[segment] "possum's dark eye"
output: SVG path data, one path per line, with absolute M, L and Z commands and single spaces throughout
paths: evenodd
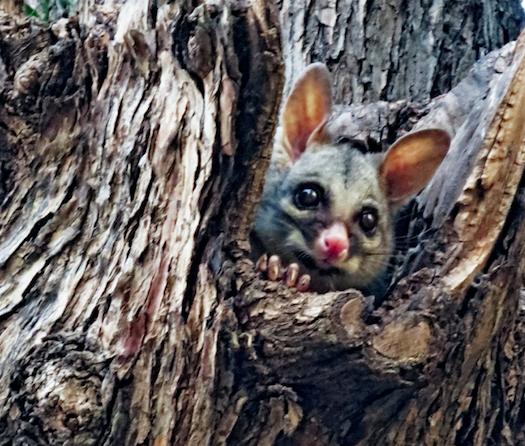
M 297 208 L 302 209 L 312 209 L 316 208 L 320 204 L 322 196 L 322 190 L 316 186 L 310 185 L 299 186 L 294 196 L 294 203 Z
M 361 211 L 358 217 L 358 221 L 359 225 L 366 235 L 370 236 L 373 235 L 378 224 L 378 213 L 376 209 L 372 208 L 366 208 Z

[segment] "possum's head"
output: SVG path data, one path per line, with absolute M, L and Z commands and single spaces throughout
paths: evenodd
M 302 271 L 312 275 L 312 289 L 319 291 L 351 288 L 365 288 L 384 271 L 393 250 L 393 215 L 399 206 L 424 188 L 430 180 L 447 152 L 451 140 L 445 131 L 434 129 L 415 132 L 397 141 L 386 154 L 361 153 L 352 142 L 335 143 L 325 127 L 331 112 L 331 92 L 329 72 L 323 64 L 314 64 L 309 66 L 295 84 L 285 104 L 281 119 L 281 128 L 277 136 L 275 148 L 277 152 L 271 163 L 279 163 L 279 174 L 269 176 L 256 218 L 255 231 L 268 254 L 277 254 L 286 261 L 299 263 Z

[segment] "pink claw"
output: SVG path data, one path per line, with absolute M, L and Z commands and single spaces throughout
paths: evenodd
M 268 269 L 268 258 L 267 254 L 264 254 L 258 259 L 255 266 L 257 270 L 261 271 L 262 272 L 266 272 Z
M 268 265 L 268 278 L 270 281 L 274 281 L 278 280 L 281 276 L 281 262 L 279 257 L 275 255 L 273 255 L 269 258 Z
M 303 274 L 298 279 L 296 287 L 298 291 L 303 292 L 307 291 L 310 285 L 311 280 L 311 276 L 307 274 Z
M 295 287 L 297 290 L 302 292 L 307 291 L 310 285 L 311 279 L 310 275 L 306 274 L 299 275 L 299 265 L 296 263 L 292 263 L 286 268 L 282 268 L 282 263 L 279 256 L 275 255 L 269 257 L 265 254 L 260 257 L 256 263 L 256 267 L 259 271 L 267 273 L 267 278 L 271 281 L 284 280 L 285 285 L 290 288 Z

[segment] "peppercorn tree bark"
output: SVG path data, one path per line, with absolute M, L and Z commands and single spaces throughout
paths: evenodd
M 479 15 L 474 0 L 461 10 L 451 3 L 431 6 L 426 19 L 414 2 L 391 4 L 340 1 L 334 8 L 314 4 L 293 14 L 288 2 L 149 2 L 79 2 L 77 15 L 45 25 L 29 21 L 14 1 L 0 17 L 0 445 L 181 445 L 522 444 L 523 367 L 522 306 L 524 228 L 522 179 L 525 115 L 519 106 L 525 99 L 524 42 L 511 43 L 482 59 L 467 77 L 466 68 L 480 55 L 516 37 L 517 4 L 509 1 Z M 385 145 L 414 126 L 440 126 L 455 136 L 449 157 L 430 188 L 406 212 L 405 238 L 388 297 L 381 303 L 354 290 L 323 295 L 295 292 L 264 280 L 247 258 L 249 229 L 267 166 L 284 83 L 284 65 L 297 68 L 296 57 L 324 59 L 306 46 L 290 48 L 290 42 L 322 42 L 331 33 L 332 39 L 367 37 L 359 50 L 363 71 L 342 83 L 343 58 L 353 58 L 356 47 L 338 42 L 341 66 L 333 66 L 338 97 L 356 102 L 337 111 L 329 124 L 332 132 Z M 396 30 L 386 44 L 369 42 L 372 30 Z M 443 11 L 462 19 L 461 38 Z M 332 23 L 346 24 L 351 34 L 329 31 Z M 405 50 L 433 53 L 428 58 L 408 57 Z M 362 30 L 343 11 L 358 12 Z M 386 68 L 377 51 L 394 63 Z M 380 98 L 395 101 L 360 104 Z M 446 48 L 465 41 L 460 50 Z M 284 31 L 282 55 L 280 17 Z

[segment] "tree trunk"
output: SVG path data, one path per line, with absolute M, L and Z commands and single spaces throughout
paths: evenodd
M 0 445 L 440 445 L 525 444 L 523 421 L 523 288 L 525 243 L 523 171 L 525 148 L 525 36 L 482 59 L 464 81 L 455 86 L 478 56 L 516 37 L 521 16 L 517 3 L 448 2 L 425 7 L 413 3 L 339 2 L 330 8 L 312 3 L 302 11 L 282 1 L 285 61 L 290 75 L 329 46 L 339 100 L 357 103 L 338 110 L 330 122 L 332 132 L 388 143 L 412 127 L 439 126 L 455 135 L 450 153 L 431 186 L 406 211 L 406 244 L 400 247 L 390 294 L 381 304 L 355 290 L 327 294 L 299 293 L 263 279 L 247 258 L 249 229 L 264 179 L 284 83 L 278 6 L 262 0 L 202 3 L 179 1 L 168 4 L 130 0 L 126 2 L 80 2 L 78 15 L 44 27 L 10 14 L 0 14 L 0 324 Z M 401 101 L 359 104 L 380 99 Z M 385 34 L 388 44 L 376 43 Z
M 336 90 L 336 103 L 357 103 L 381 100 L 392 101 L 403 99 L 422 101 L 447 92 L 466 76 L 476 60 L 517 37 L 523 21 L 523 11 L 518 1 L 510 0 L 491 2 L 477 0 L 443 1 L 430 0 L 425 2 L 400 0 L 390 1 L 383 0 L 363 1 L 282 0 L 283 47 L 286 63 L 287 92 L 291 83 L 309 62 L 324 61 L 333 73 Z

